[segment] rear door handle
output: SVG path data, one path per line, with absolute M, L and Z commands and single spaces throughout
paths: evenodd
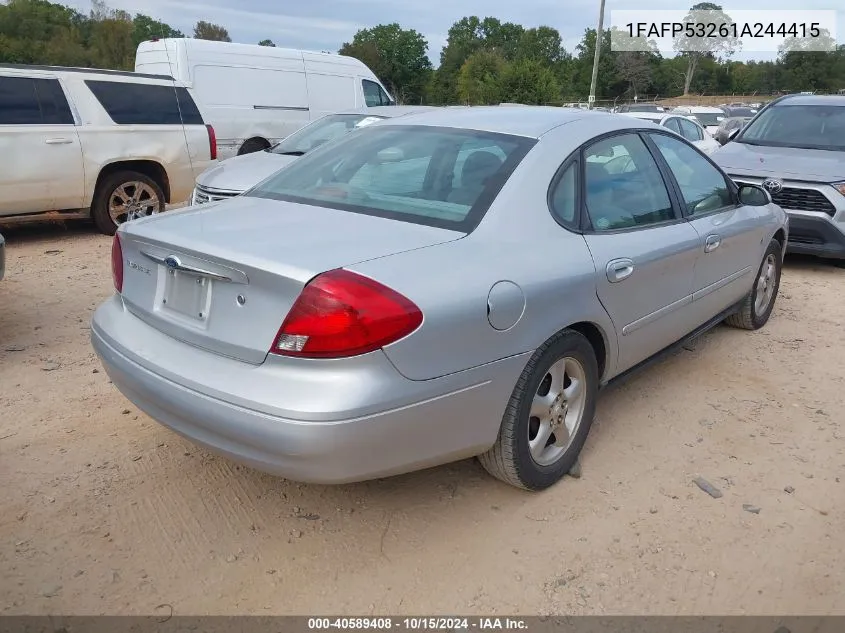
M 713 234 L 708 236 L 705 241 L 705 252 L 707 253 L 711 252 L 715 250 L 720 246 L 721 242 L 721 238 L 717 235 Z
M 607 278 L 612 283 L 617 283 L 629 277 L 634 271 L 634 263 L 631 259 L 624 258 L 614 260 L 608 263 L 606 269 Z
M 49 145 L 55 145 L 68 144 L 72 143 L 72 139 L 62 138 L 51 138 L 44 141 Z

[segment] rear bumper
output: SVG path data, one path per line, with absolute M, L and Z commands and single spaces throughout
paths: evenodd
M 790 225 L 787 249 L 788 253 L 812 255 L 826 258 L 845 259 L 845 235 L 836 223 L 825 217 L 815 217 L 790 213 L 789 227 Z
M 298 481 L 317 483 L 344 483 L 403 473 L 477 455 L 494 444 L 506 403 L 529 354 L 515 357 L 442 378 L 425 381 L 411 381 L 401 376 L 381 351 L 345 361 L 310 361 L 270 358 L 261 366 L 249 365 L 195 348 L 162 334 L 125 310 L 117 295 L 98 308 L 92 321 L 91 342 L 115 386 L 142 411 L 192 442 L 257 469 Z

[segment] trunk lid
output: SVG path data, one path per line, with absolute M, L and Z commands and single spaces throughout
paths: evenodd
M 240 197 L 133 221 L 119 232 L 124 262 L 123 300 L 128 310 L 152 326 L 183 342 L 252 364 L 262 364 L 282 322 L 306 283 L 322 272 L 462 238 L 464 233 L 332 209 L 249 197 Z

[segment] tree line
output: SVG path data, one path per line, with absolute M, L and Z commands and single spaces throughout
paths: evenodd
M 491 17 L 466 16 L 453 23 L 436 69 L 427 55 L 428 43 L 423 34 L 395 23 L 360 30 L 338 52 L 356 57 L 368 65 L 401 103 L 454 104 L 493 104 L 503 102 L 546 104 L 586 100 L 589 91 L 596 40 L 596 29 L 586 28 L 579 44 L 571 52 L 565 49 L 559 32 L 551 26 L 528 27 Z M 606 31 L 602 35 L 602 50 L 596 94 L 602 100 L 676 96 L 683 94 L 769 94 L 807 90 L 834 92 L 845 89 L 845 46 L 841 45 L 832 53 L 803 51 L 799 44 L 784 46 L 775 61 L 731 61 L 738 43 L 724 40 L 707 49 L 682 52 L 673 57 L 663 57 L 652 44 L 644 51 L 612 50 L 611 41 L 620 34 Z M 149 16 L 111 8 L 101 0 L 94 0 L 89 14 L 46 0 L 12 0 L 0 5 L 0 63 L 44 64 L 132 70 L 138 43 L 155 38 L 186 36 L 179 30 Z M 195 23 L 192 36 L 203 40 L 232 41 L 225 27 L 202 20 Z M 700 3 L 691 10 L 722 11 L 716 4 Z M 273 40 L 265 39 L 257 44 L 275 46 Z

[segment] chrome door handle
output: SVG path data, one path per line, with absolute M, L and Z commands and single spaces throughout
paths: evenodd
M 721 242 L 721 238 L 717 235 L 709 235 L 705 241 L 705 252 L 707 253 L 711 252 L 715 250 L 720 246 Z
M 45 140 L 45 143 L 49 145 L 53 145 L 68 144 L 72 143 L 72 139 L 60 138 L 53 138 Z
M 630 259 L 625 258 L 614 260 L 608 263 L 606 269 L 607 278 L 612 283 L 617 283 L 631 276 L 634 271 L 634 262 Z

